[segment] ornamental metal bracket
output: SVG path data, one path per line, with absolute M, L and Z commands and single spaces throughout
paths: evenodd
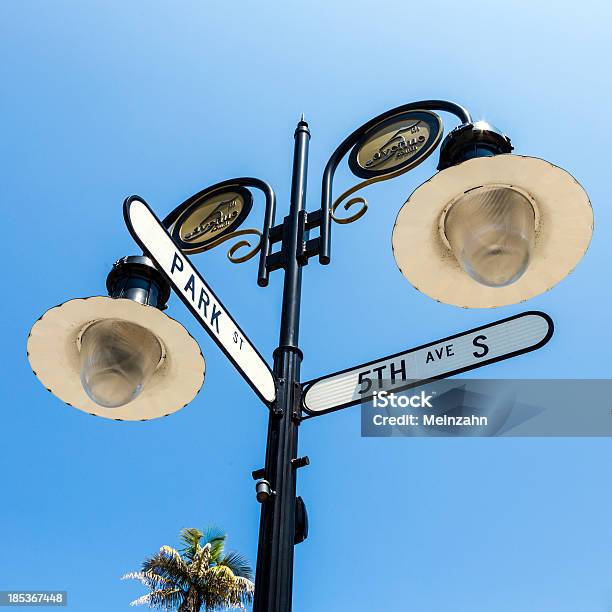
M 343 141 L 334 152 L 326 165 L 323 177 L 320 214 L 319 261 L 325 265 L 331 262 L 331 220 L 344 225 L 356 221 L 364 215 L 368 207 L 367 200 L 361 196 L 345 199 L 368 185 L 399 176 L 421 163 L 435 150 L 441 139 L 443 131 L 442 120 L 433 111 L 449 112 L 455 115 L 464 123 L 471 123 L 471 116 L 465 108 L 454 103 L 440 100 L 424 100 L 403 105 L 390 110 L 372 119 L 356 130 Z M 341 161 L 350 150 L 348 166 L 356 176 L 365 180 L 345 191 L 332 203 L 332 185 L 335 172 Z M 361 208 L 347 217 L 340 217 L 335 214 L 342 203 L 345 211 L 359 204 Z
M 190 197 L 165 217 L 163 223 L 184 253 L 193 254 L 204 252 L 235 238 L 248 235 L 257 237 L 255 245 L 245 239 L 240 240 L 230 247 L 226 256 L 233 263 L 243 263 L 254 257 L 257 253 L 261 253 L 258 275 L 258 285 L 265 286 L 268 282 L 268 272 L 264 264 L 270 249 L 269 230 L 274 224 L 276 201 L 275 193 L 268 183 L 252 177 L 242 177 L 228 180 L 212 185 Z M 261 190 L 266 198 L 263 231 L 254 228 L 238 229 L 247 218 L 253 206 L 253 196 L 248 187 Z M 250 249 L 238 257 L 237 250 L 245 248 Z
M 331 223 L 348 224 L 359 220 L 368 209 L 368 201 L 362 196 L 349 197 L 367 186 L 402 175 L 419 164 L 432 154 L 440 142 L 443 132 L 442 120 L 433 110 L 455 114 L 464 124 L 472 121 L 467 109 L 452 102 L 437 100 L 424 100 L 403 105 L 390 110 L 372 119 L 350 134 L 335 150 L 325 168 L 322 181 L 321 208 L 311 212 L 301 211 L 296 257 L 301 265 L 306 265 L 312 257 L 318 256 L 320 264 L 329 264 L 331 259 Z M 286 241 L 288 219 L 275 226 L 276 197 L 273 190 L 265 181 L 250 177 L 240 177 L 215 184 L 193 195 L 167 215 L 163 223 L 184 252 L 190 254 L 204 252 L 235 238 L 254 235 L 257 239 L 254 244 L 243 238 L 229 248 L 227 256 L 232 263 L 244 263 L 259 253 L 258 286 L 268 286 L 270 272 L 285 267 L 289 251 Z M 364 180 L 349 188 L 332 201 L 332 185 L 335 172 L 341 161 L 350 151 L 348 165 L 353 174 Z M 253 206 L 253 196 L 249 188 L 256 188 L 263 192 L 266 200 L 262 232 L 254 228 L 238 229 L 247 218 Z M 346 212 L 358 205 L 356 211 L 344 217 L 336 214 L 341 206 Z M 309 238 L 310 229 L 320 228 L 319 237 Z M 281 242 L 281 250 L 271 253 L 272 245 Z M 240 255 L 236 253 L 241 249 L 248 249 Z

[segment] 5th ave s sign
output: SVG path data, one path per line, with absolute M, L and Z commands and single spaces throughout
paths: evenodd
M 338 372 L 304 383 L 303 408 L 311 415 L 320 415 L 364 402 L 373 398 L 375 393 L 383 388 L 388 389 L 390 384 L 393 391 L 401 391 L 434 380 L 448 377 L 535 350 L 545 345 L 552 336 L 554 328 L 553 321 L 547 314 L 537 311 L 529 311 L 446 338 Z

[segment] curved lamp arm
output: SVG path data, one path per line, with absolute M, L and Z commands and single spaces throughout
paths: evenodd
M 228 258 L 234 263 L 241 263 L 248 260 L 260 250 L 260 259 L 258 273 L 258 285 L 265 286 L 268 282 L 268 271 L 265 264 L 270 251 L 269 232 L 275 221 L 276 197 L 272 187 L 264 181 L 253 177 L 240 177 L 226 180 L 208 187 L 194 195 L 171 211 L 163 220 L 164 226 L 168 229 L 177 221 L 184 211 L 188 209 L 194 201 L 227 189 L 238 186 L 255 188 L 263 192 L 266 201 L 263 228 L 262 233 L 255 229 L 237 230 L 221 237 L 215 242 L 210 244 L 210 249 L 232 238 L 247 234 L 259 234 L 259 243 L 245 255 L 241 257 L 234 257 L 235 253 L 240 247 L 251 246 L 248 241 L 242 240 L 235 244 L 228 252 Z
M 321 219 L 320 242 L 319 260 L 321 264 L 329 264 L 330 258 L 331 221 L 332 193 L 332 183 L 335 172 L 341 160 L 366 132 L 379 123 L 398 114 L 414 110 L 421 110 L 442 111 L 454 114 L 464 123 L 470 123 L 472 119 L 468 110 L 457 104 L 448 101 L 438 100 L 425 100 L 409 103 L 392 109 L 372 119 L 356 130 L 341 143 L 331 156 L 325 168 L 322 181 Z

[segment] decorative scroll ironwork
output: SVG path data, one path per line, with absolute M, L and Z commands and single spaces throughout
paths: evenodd
M 209 250 L 227 241 L 239 236 L 250 235 L 257 236 L 257 242 L 253 247 L 248 240 L 241 240 L 231 246 L 227 253 L 227 257 L 232 263 L 237 264 L 245 262 L 254 257 L 260 250 L 262 246 L 262 232 L 254 228 L 240 229 L 222 236 L 208 244 L 206 250 Z M 249 247 L 250 249 L 247 253 L 239 257 L 235 257 L 235 252 L 244 247 Z
M 347 190 L 338 197 L 331 206 L 330 215 L 333 221 L 339 224 L 348 224 L 356 221 L 364 215 L 368 208 L 368 202 L 364 197 L 360 196 L 355 197 L 348 200 L 344 203 L 343 208 L 347 211 L 356 204 L 362 204 L 362 207 L 355 213 L 345 218 L 337 217 L 335 213 L 336 210 L 345 199 L 352 194 L 375 181 L 374 179 L 368 179 L 357 184 Z
M 411 168 L 409 166 L 383 176 L 373 177 L 363 181 L 355 185 L 344 192 L 335 200 L 331 207 L 330 214 L 332 220 L 339 224 L 347 224 L 355 222 L 365 214 L 368 208 L 368 201 L 362 196 L 358 196 L 350 199 L 344 202 L 343 208 L 347 211 L 356 204 L 362 204 L 361 208 L 351 215 L 345 218 L 337 217 L 335 213 L 337 209 L 347 197 L 367 186 L 375 183 L 397 177 L 409 171 Z
M 257 237 L 257 243 L 252 246 L 251 241 L 247 240 L 241 240 L 231 246 L 227 253 L 228 260 L 236 264 L 246 262 L 259 253 L 258 284 L 263 287 L 268 284 L 268 271 L 266 267 L 266 260 L 270 252 L 270 244 L 269 233 L 274 224 L 276 203 L 276 199 L 273 189 L 264 181 L 251 177 L 239 177 L 215 184 L 196 194 L 178 206 L 165 217 L 163 224 L 170 231 L 183 214 L 196 202 L 226 190 L 235 190 L 241 188 L 255 188 L 262 192 L 265 197 L 265 205 L 263 229 L 262 231 L 253 228 L 236 230 L 221 236 L 210 242 L 200 252 L 209 250 L 233 238 L 248 235 Z M 236 256 L 237 250 L 246 248 L 250 249 L 244 255 Z
M 390 110 L 372 119 L 349 135 L 336 149 L 326 164 L 322 181 L 321 204 L 321 224 L 319 260 L 323 264 L 329 264 L 331 260 L 330 236 L 332 219 L 340 223 L 350 223 L 360 218 L 367 209 L 367 201 L 360 196 L 347 201 L 344 205 L 345 210 L 361 202 L 362 206 L 358 212 L 341 221 L 332 214 L 345 198 L 354 193 L 371 182 L 360 183 L 343 194 L 332 203 L 332 185 L 335 172 L 344 156 L 356 145 L 363 136 L 382 122 L 409 111 L 425 110 L 449 112 L 457 116 L 462 123 L 468 123 L 472 121 L 470 113 L 465 108 L 452 102 L 441 100 L 424 100 L 403 105 Z M 391 178 L 398 175 L 389 175 L 384 178 Z

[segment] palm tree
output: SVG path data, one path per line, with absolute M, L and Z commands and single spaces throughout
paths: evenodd
M 151 607 L 164 610 L 178 610 L 178 612 L 210 612 L 237 608 L 243 609 L 246 604 L 252 602 L 254 589 L 252 570 L 246 558 L 236 552 L 225 553 L 224 548 L 227 535 L 215 528 L 208 529 L 205 533 L 193 528 L 181 529 L 180 539 L 184 545 L 179 551 L 169 546 L 162 546 L 158 552 L 143 562 L 141 571 L 127 574 L 121 579 L 136 579 L 149 589 L 149 593 L 132 602 L 131 606 L 147 604 Z

